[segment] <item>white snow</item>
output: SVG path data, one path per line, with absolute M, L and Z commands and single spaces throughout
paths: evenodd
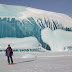
M 59 13 L 48 11 L 38 9 L 27 7 L 26 6 L 26 10 L 19 13 L 22 15 L 18 18 L 23 19 L 25 18 L 26 19 L 29 17 L 33 17 L 35 21 L 39 18 L 41 18 L 43 20 L 44 17 L 47 21 L 48 18 L 51 22 L 53 20 L 58 22 L 58 23 L 63 25 L 61 26 L 68 27 L 72 27 L 72 18 L 64 14 L 60 13 Z
M 41 35 L 43 41 L 49 45 L 52 51 L 60 51 L 64 50 L 64 47 L 71 46 L 72 46 L 72 33 L 68 31 L 65 31 L 60 29 L 53 31 L 48 28 L 44 28 L 46 29 L 42 30 Z
M 7 46 L 9 43 L 13 49 L 21 49 L 21 48 L 25 49 L 29 49 L 32 48 L 30 49 L 37 48 L 41 47 L 41 45 L 38 40 L 34 37 L 25 37 L 23 38 L 0 38 L 0 49 L 4 49 L 8 47 Z
M 24 54 L 23 57 L 20 58 L 36 58 L 36 56 L 32 54 Z
M 0 72 L 72 72 L 72 63 L 71 65 L 72 61 L 72 52 L 71 51 L 69 52 L 53 52 L 49 51 L 51 52 L 47 51 L 49 52 L 22 52 L 14 53 L 13 59 L 14 61 L 14 65 L 8 65 L 7 61 L 7 57 L 5 57 L 5 53 L 0 53 Z

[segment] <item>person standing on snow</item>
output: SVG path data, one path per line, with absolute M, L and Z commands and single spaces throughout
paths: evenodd
M 11 64 L 13 64 L 13 59 L 12 58 L 13 52 L 11 47 L 10 46 L 9 44 L 6 50 L 6 55 L 8 60 L 8 64 L 10 64 L 10 60 L 11 60 Z

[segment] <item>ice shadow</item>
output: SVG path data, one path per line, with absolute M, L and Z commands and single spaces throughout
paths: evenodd
M 32 62 L 36 60 L 26 60 L 28 61 L 17 62 L 13 64 L 19 64 L 28 62 Z

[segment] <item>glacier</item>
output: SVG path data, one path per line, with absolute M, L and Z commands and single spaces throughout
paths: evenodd
M 45 36 L 43 39 L 42 36 L 44 35 L 41 35 L 42 30 L 46 29 L 47 28 L 51 29 L 47 32 L 49 32 L 51 30 L 52 32 L 53 30 L 53 32 L 58 30 L 59 31 L 60 29 L 63 31 L 60 31 L 66 33 L 63 35 L 67 35 L 68 33 L 71 34 L 72 32 L 72 18 L 71 18 L 68 16 L 64 14 L 60 13 L 53 12 L 41 10 L 33 8 L 22 6 L 18 6 L 8 5 L 0 4 L 0 38 L 6 38 L 4 37 L 13 38 L 20 38 L 31 37 L 31 36 L 36 38 L 42 46 L 42 47 L 47 49 L 50 50 L 60 50 L 60 48 L 54 47 L 52 47 L 56 44 L 53 44 L 53 46 L 49 45 L 50 44 L 45 41 L 44 40 Z M 59 36 L 61 36 L 61 32 L 59 35 L 59 32 L 57 32 L 56 33 L 54 36 L 56 40 L 57 37 L 57 36 L 61 38 L 63 41 L 63 38 Z M 53 37 L 53 35 L 51 39 L 54 39 Z M 71 36 L 69 40 L 72 39 Z M 70 45 L 71 47 L 72 45 L 72 44 Z M 70 43 L 72 42 L 71 40 Z M 57 46 L 59 47 L 58 44 Z M 52 49 L 55 48 L 57 49 Z M 56 42 L 58 41 L 54 41 Z M 53 41 L 52 43 L 54 43 Z M 61 49 L 63 49 L 62 47 Z M 64 32 L 65 31 L 67 32 Z

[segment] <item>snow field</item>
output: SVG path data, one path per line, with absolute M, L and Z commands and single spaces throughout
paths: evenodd
M 13 65 L 8 65 L 7 62 L 7 58 L 5 57 L 5 53 L 0 53 L 0 72 L 72 72 L 72 63 L 71 65 L 72 61 L 72 55 L 71 57 L 72 53 L 72 52 L 15 52 L 13 58 L 15 64 Z

